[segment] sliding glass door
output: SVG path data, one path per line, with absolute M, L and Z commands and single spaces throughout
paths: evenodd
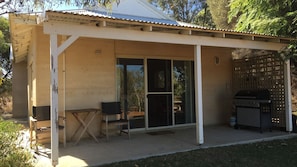
M 195 121 L 195 108 L 194 79 L 194 65 L 193 61 L 173 61 L 173 73 L 174 95 L 174 112 L 175 124 L 181 124 L 194 123 Z
M 120 102 L 122 106 L 121 107 L 124 111 L 126 116 L 130 118 L 130 125 L 131 129 L 138 128 L 145 128 L 145 111 L 144 104 L 145 100 L 144 77 L 144 68 L 142 59 L 118 59 L 117 64 L 117 90 Z
M 193 123 L 195 122 L 194 75 L 194 65 L 193 61 L 168 60 L 160 59 L 148 59 L 145 61 L 142 59 L 127 59 L 121 58 L 117 60 L 117 87 L 119 100 L 121 100 L 122 108 L 130 119 L 131 124 L 131 128 L 149 128 L 169 126 Z

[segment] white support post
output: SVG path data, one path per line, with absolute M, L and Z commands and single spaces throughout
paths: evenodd
M 284 76 L 285 84 L 285 103 L 286 121 L 286 131 L 291 132 L 293 130 L 292 123 L 292 105 L 291 101 L 292 97 L 291 90 L 291 79 L 290 64 L 290 60 L 286 60 L 284 66 L 285 66 L 284 70 L 285 70 Z
M 196 45 L 195 48 L 195 71 L 195 103 L 196 121 L 196 143 L 200 145 L 204 143 L 203 121 L 203 110 L 202 87 L 202 72 L 201 53 L 201 45 Z
M 50 34 L 50 70 L 51 74 L 50 93 L 51 113 L 51 156 L 52 166 L 54 166 L 58 165 L 59 151 L 59 146 L 58 148 L 59 143 L 58 118 L 58 56 L 57 52 L 58 48 L 57 39 L 57 34 Z

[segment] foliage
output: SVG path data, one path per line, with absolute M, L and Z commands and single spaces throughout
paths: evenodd
M 235 18 L 237 19 L 236 30 L 241 31 L 246 31 L 260 33 L 277 35 L 290 36 L 296 37 L 297 23 L 297 0 L 284 0 L 280 1 L 272 0 L 231 0 L 230 3 L 229 21 Z
M 191 23 L 196 23 L 213 27 L 212 22 L 205 19 L 211 19 L 207 4 L 206 5 L 206 0 L 147 0 L 154 5 L 159 7 L 169 15 L 173 17 L 177 20 L 186 22 Z M 36 0 L 32 1 L 18 0 L 0 0 L 0 10 L 2 14 L 10 12 L 25 12 L 29 13 L 36 12 L 41 10 L 43 11 L 53 9 L 62 5 L 70 5 L 78 7 L 102 6 L 110 8 L 112 4 L 119 4 L 121 0 Z M 201 13 L 198 15 L 199 11 Z
M 207 4 L 206 3 L 204 9 L 199 12 L 195 18 L 194 17 L 193 23 L 204 27 L 215 28 L 216 28 L 216 26 L 214 22 L 213 23 L 213 19 L 209 8 Z
M 8 21 L 6 18 L 2 17 L 0 17 L 0 67 L 2 71 L 2 76 L 0 80 L 0 94 L 7 93 L 11 93 L 12 89 L 11 77 L 12 65 L 10 57 L 10 43 L 9 45 L 10 40 L 9 27 Z
M 114 3 L 115 3 L 119 4 L 120 2 L 120 0 L 74 0 L 76 5 L 79 6 L 94 6 L 98 5 L 107 6 L 107 7 Z M 71 0 L 67 0 L 69 1 Z
M 143 67 L 134 65 L 133 69 L 127 69 L 125 73 L 125 71 L 123 66 L 122 65 L 118 65 L 118 75 L 120 80 L 119 83 L 126 83 L 128 84 L 121 84 L 120 87 L 120 95 L 121 100 L 126 100 L 128 103 L 128 108 L 132 107 L 137 106 L 138 110 L 140 111 L 144 111 L 144 84 L 144 80 Z M 128 80 L 125 82 L 124 79 Z
M 9 26 L 8 21 L 6 18 L 2 17 L 0 17 L 0 67 L 2 71 L 2 76 L 0 80 L 0 94 L 4 93 L 5 92 L 11 92 L 11 83 L 12 63 L 10 57 L 10 44 Z
M 127 88 L 127 96 L 128 94 L 127 100 L 129 103 L 129 107 L 133 106 L 137 106 L 139 111 L 144 111 L 144 98 L 142 97 L 146 96 L 144 94 L 144 81 L 143 69 L 142 71 L 138 70 L 129 70 L 127 73 L 127 81 L 128 79 Z
M 0 62 L 1 68 L 5 70 L 7 72 L 4 74 L 4 78 L 8 77 L 10 75 L 11 71 L 10 51 L 10 39 L 9 28 L 9 24 L 7 19 L 3 17 L 0 17 Z
M 119 0 L 36 0 L 32 1 L 22 0 L 0 0 L 0 14 L 3 14 L 11 12 L 29 12 L 27 13 L 35 12 L 39 10 L 47 10 L 52 9 L 56 7 L 58 7 L 62 5 L 71 5 L 79 7 L 94 6 L 100 5 L 105 6 L 109 6 L 113 3 L 117 3 L 117 4 L 121 1 Z
M 204 8 L 205 4 L 205 0 L 149 0 L 149 2 L 156 6 L 161 8 L 164 12 L 176 19 L 176 20 L 185 22 L 189 23 L 193 22 L 193 21 L 199 12 Z
M 19 131 L 21 130 L 21 125 L 17 124 L 14 123 L 10 121 L 6 121 L 1 118 L 0 119 L 0 156 L 1 154 L 0 161 L 0 166 L 11 167 L 17 166 L 24 167 L 29 167 L 33 166 L 31 162 L 32 158 L 32 156 L 28 151 L 24 149 L 19 146 L 20 145 L 19 141 L 20 135 Z
M 9 24 L 7 19 L 3 17 L 0 17 L 0 29 L 3 35 L 4 40 L 8 43 L 10 42 L 10 35 L 9 28 Z
M 211 13 L 212 19 L 216 26 L 216 28 L 223 29 L 232 29 L 234 28 L 235 20 L 228 22 L 229 0 L 219 0 L 221 1 L 213 0 L 208 0 L 206 1 L 209 7 L 210 13 Z
M 297 40 L 293 41 L 285 48 L 279 52 L 279 56 L 285 60 L 291 60 L 291 62 L 294 67 L 297 67 L 297 41 L 295 41 Z M 292 69 L 295 70 L 296 72 L 297 68 L 294 68 L 296 69 Z
M 297 0 L 284 0 L 280 1 L 272 0 L 231 0 L 230 3 L 229 21 L 235 18 L 237 21 L 236 30 L 267 34 L 297 38 Z M 285 59 L 291 59 L 296 66 L 297 64 L 296 60 L 297 52 L 297 44 L 294 40 L 288 47 L 281 51 L 280 55 Z
M 11 78 L 1 78 L 0 81 L 0 96 L 4 94 L 9 94 L 9 96 L 12 92 L 12 82 Z

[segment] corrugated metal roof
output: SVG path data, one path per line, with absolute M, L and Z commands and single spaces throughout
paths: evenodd
M 114 19 L 118 19 L 130 21 L 144 22 L 149 23 L 159 24 L 174 25 L 178 25 L 178 22 L 174 20 L 166 19 L 151 18 L 147 17 L 136 16 L 132 15 L 128 15 L 116 13 L 109 13 L 111 14 L 101 12 L 99 11 L 93 10 L 92 12 L 101 14 L 107 16 L 105 17 L 110 17 Z
M 134 22 L 149 23 L 153 24 L 172 25 L 179 26 L 179 24 L 177 21 L 168 19 L 163 19 L 144 17 L 132 15 L 128 15 L 117 13 L 111 13 L 103 12 L 96 10 L 72 10 L 70 11 L 50 11 L 52 12 L 68 14 L 72 14 L 77 15 L 94 17 L 98 17 L 116 20 L 130 21 Z
M 240 32 L 232 30 L 214 29 L 188 23 L 181 22 L 165 17 L 148 17 L 132 15 L 124 14 L 113 12 L 106 12 L 94 9 L 90 10 L 75 10 L 53 11 L 46 11 L 46 19 L 42 13 L 33 15 L 27 14 L 11 14 L 10 17 L 11 30 L 15 61 L 18 62 L 24 60 L 28 54 L 30 42 L 32 38 L 30 34 L 32 29 L 32 26 L 37 25 L 45 21 L 59 21 L 80 24 L 92 25 L 104 22 L 107 27 L 109 26 L 115 28 L 134 28 L 147 31 L 152 31 L 168 33 L 175 33 L 199 36 L 204 36 L 221 38 L 240 39 L 246 40 L 265 41 L 281 43 L 287 43 L 296 39 L 288 37 L 283 37 L 272 35 L 262 34 L 247 32 Z
M 124 21 L 134 22 L 151 24 L 160 25 L 179 27 L 186 28 L 203 30 L 217 32 L 226 32 L 238 34 L 253 35 L 261 36 L 280 37 L 272 34 L 266 34 L 250 32 L 246 32 L 231 30 L 222 29 L 210 28 L 197 25 L 189 23 L 182 22 L 169 19 L 161 19 L 155 18 L 143 17 L 132 15 L 128 15 L 117 13 L 107 12 L 103 12 L 95 10 L 90 10 L 82 9 L 84 10 L 80 10 L 60 11 L 48 11 L 51 12 L 63 14 L 68 14 L 84 16 L 102 18 L 115 20 Z

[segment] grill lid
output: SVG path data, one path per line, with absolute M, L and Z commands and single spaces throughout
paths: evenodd
M 246 99 L 263 100 L 269 100 L 270 98 L 270 93 L 268 89 L 258 89 L 256 90 L 241 90 L 237 92 L 234 98 L 237 99 Z

